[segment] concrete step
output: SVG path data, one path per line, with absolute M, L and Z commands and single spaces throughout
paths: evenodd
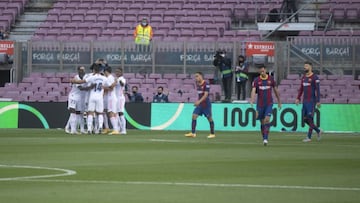
M 28 35 L 32 36 L 34 32 L 35 31 L 12 31 L 11 33 L 10 31 L 10 36 L 15 35 Z
M 26 41 L 30 40 L 32 35 L 10 35 L 9 40 L 20 41 Z
M 34 31 L 38 28 L 34 27 L 26 27 L 28 28 L 21 27 L 17 27 L 19 28 L 14 28 L 10 31 L 13 33 L 14 32 L 36 32 Z
M 28 11 L 47 11 L 52 8 L 53 4 L 53 2 L 42 2 L 38 3 L 38 2 L 33 3 L 32 2 L 28 3 L 25 7 L 25 10 Z
M 12 27 L 17 28 L 36 28 L 44 21 L 34 21 L 36 22 L 30 21 L 21 21 L 19 22 L 18 22 Z
M 20 21 L 45 21 L 47 17 L 47 13 L 43 12 L 25 12 L 24 14 L 20 16 L 17 20 Z

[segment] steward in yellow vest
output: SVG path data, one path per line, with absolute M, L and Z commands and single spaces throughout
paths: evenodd
M 152 28 L 148 23 L 148 22 L 147 18 L 143 18 L 141 24 L 139 24 L 136 28 L 134 32 L 134 35 L 135 43 L 141 45 L 149 45 L 151 40 L 152 40 L 153 34 Z

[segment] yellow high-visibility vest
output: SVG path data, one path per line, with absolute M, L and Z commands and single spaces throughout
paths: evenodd
M 149 25 L 148 25 L 145 27 L 141 26 L 143 25 L 138 25 L 136 28 L 134 33 L 135 37 L 135 43 L 138 44 L 144 45 L 148 45 L 150 44 L 150 40 L 152 37 L 152 27 Z

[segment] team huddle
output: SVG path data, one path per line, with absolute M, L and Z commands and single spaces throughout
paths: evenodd
M 78 73 L 71 81 L 72 86 L 68 100 L 68 108 L 70 112 L 70 116 L 65 129 L 66 132 L 72 134 L 101 134 L 109 134 L 113 135 L 120 134 L 126 134 L 126 120 L 124 116 L 125 102 L 125 90 L 126 80 L 123 76 L 123 72 L 121 68 L 117 68 L 115 71 L 115 75 L 112 74 L 112 68 L 103 61 L 100 60 L 94 63 L 90 68 L 93 72 L 85 75 L 85 67 L 82 66 L 78 67 Z M 85 130 L 84 112 L 86 115 L 87 130 Z M 113 130 L 110 133 L 109 123 L 109 119 Z
M 117 68 L 112 76 L 112 69 L 102 61 L 98 61 L 91 66 L 92 73 L 85 74 L 85 67 L 78 67 L 78 74 L 71 80 L 72 88 L 69 96 L 68 107 L 70 111 L 70 116 L 67 124 L 65 128 L 66 132 L 73 134 L 78 134 L 78 125 L 80 129 L 80 133 L 97 134 L 101 133 L 114 135 L 119 134 L 126 134 L 126 121 L 124 116 L 125 98 L 125 88 L 126 82 L 121 68 Z M 273 103 L 272 92 L 274 92 L 277 100 L 278 108 L 281 109 L 281 105 L 280 96 L 274 78 L 266 73 L 266 66 L 259 66 L 259 76 L 253 81 L 250 104 L 253 105 L 257 93 L 256 114 L 256 119 L 260 121 L 261 125 L 261 132 L 264 146 L 268 145 L 269 135 L 271 124 L 270 120 L 273 108 Z M 312 137 L 313 130 L 316 131 L 318 140 L 320 140 L 322 131 L 315 125 L 313 119 L 315 107 L 320 107 L 320 82 L 318 76 L 312 72 L 312 64 L 309 62 L 305 62 L 304 67 L 305 74 L 301 80 L 298 96 L 295 103 L 299 104 L 303 94 L 303 105 L 302 114 L 304 122 L 310 127 L 307 136 L 303 141 L 310 142 Z M 210 132 L 208 138 L 215 138 L 214 125 L 211 104 L 209 97 L 210 85 L 205 81 L 201 72 L 195 73 L 195 79 L 197 87 L 198 99 L 194 104 L 195 108 L 192 115 L 191 132 L 184 135 L 187 137 L 196 138 L 196 121 L 199 116 L 203 115 L 209 120 Z M 85 112 L 87 116 L 87 130 L 84 129 L 84 121 L 83 116 Z M 110 120 L 113 130 L 109 134 L 109 120 Z

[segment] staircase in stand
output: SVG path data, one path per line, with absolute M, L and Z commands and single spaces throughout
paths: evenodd
M 16 24 L 11 27 L 9 39 L 11 40 L 18 41 L 25 41 L 30 40 L 36 30 L 40 24 L 46 20 L 47 14 L 49 9 L 51 9 L 53 4 L 56 0 L 30 0 L 26 6 L 25 7 L 25 11 L 21 16 L 16 19 Z

